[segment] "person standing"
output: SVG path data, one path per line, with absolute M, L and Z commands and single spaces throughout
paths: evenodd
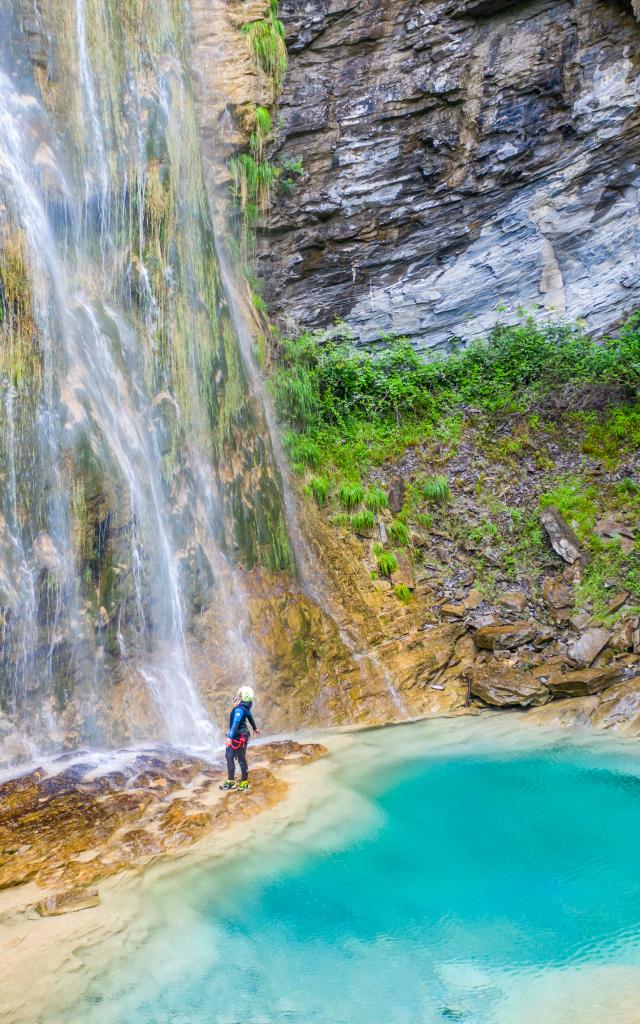
M 237 760 L 241 774 L 241 779 L 237 787 L 241 791 L 245 792 L 249 789 L 248 776 L 247 747 L 249 740 L 249 724 L 253 730 L 254 735 L 261 735 L 261 731 L 257 727 L 251 711 L 254 695 L 253 689 L 248 686 L 243 686 L 238 690 L 231 709 L 229 723 L 229 729 L 225 742 L 228 779 L 220 785 L 220 789 L 227 790 L 236 788 L 235 777 L 235 764 Z

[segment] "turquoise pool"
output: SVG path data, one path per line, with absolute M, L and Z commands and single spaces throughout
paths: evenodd
M 69 1017 L 87 1024 L 354 1024 L 490 1024 L 640 1021 L 632 993 L 640 991 L 640 755 L 636 746 L 559 740 L 513 746 L 504 736 L 497 743 L 482 741 L 480 722 L 387 729 L 354 739 L 347 758 L 337 756 L 333 771 L 341 792 L 332 822 L 330 805 L 322 808 L 325 824 L 276 844 L 225 866 L 194 871 L 148 891 L 148 926 L 143 940 L 92 983 Z

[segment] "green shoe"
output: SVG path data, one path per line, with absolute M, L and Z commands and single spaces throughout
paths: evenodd
M 228 780 L 218 786 L 222 790 L 230 790 L 236 788 L 234 781 Z
M 238 785 L 238 790 L 245 792 L 249 790 L 250 789 L 249 782 L 247 781 L 241 781 Z

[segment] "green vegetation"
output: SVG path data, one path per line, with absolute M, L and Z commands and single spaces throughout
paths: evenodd
M 451 490 L 450 485 L 446 477 L 440 476 L 436 476 L 426 480 L 423 487 L 423 495 L 426 500 L 434 504 L 443 505 L 447 503 L 451 496 Z
M 380 551 L 376 556 L 378 570 L 381 575 L 385 577 L 389 577 L 397 570 L 398 566 L 397 559 L 393 553 L 384 551 Z
M 406 547 L 409 543 L 409 530 L 405 523 L 398 519 L 396 519 L 391 524 L 388 529 L 389 536 L 401 547 Z
M 580 477 L 571 476 L 557 484 L 553 489 L 542 494 L 539 503 L 540 510 L 554 505 L 565 520 L 572 528 L 580 539 L 584 541 L 590 537 L 598 515 L 596 501 L 598 492 L 594 485 L 587 485 Z
M 270 79 L 276 92 L 281 88 L 287 70 L 288 60 L 284 27 L 279 17 L 279 0 L 270 0 L 268 14 L 263 18 L 249 22 L 242 26 L 242 31 L 248 40 L 256 58 L 259 67 Z
M 329 492 L 329 479 L 325 476 L 322 477 L 312 476 L 307 485 L 309 492 L 313 497 L 318 505 L 322 506 L 326 504 Z
M 394 587 L 394 592 L 397 598 L 403 603 L 409 603 L 413 597 L 411 590 L 407 586 L 403 584 L 399 584 Z
M 600 343 L 586 336 L 579 326 L 551 321 L 538 324 L 530 316 L 513 326 L 498 324 L 485 340 L 473 343 L 466 349 L 424 361 L 406 340 L 389 338 L 385 347 L 375 351 L 356 350 L 346 342 L 321 343 L 313 333 L 279 343 L 273 385 L 279 416 L 298 431 L 314 438 L 321 452 L 321 464 L 338 468 L 347 477 L 356 479 L 367 469 L 401 453 L 408 447 L 434 437 L 450 450 L 458 444 L 464 415 L 470 407 L 485 418 L 509 413 L 532 416 L 534 430 L 541 405 L 555 404 L 564 410 L 580 407 L 590 395 L 595 405 L 600 394 L 603 404 L 637 392 L 640 381 L 640 313 L 633 316 L 615 338 Z M 630 426 L 638 430 L 636 416 L 614 414 L 606 430 L 613 439 Z M 523 446 L 516 441 L 513 458 L 521 457 Z
M 369 511 L 376 513 L 383 509 L 388 507 L 388 497 L 386 492 L 381 488 L 374 486 L 366 491 L 364 495 L 364 504 Z
M 364 496 L 364 491 L 361 484 L 357 483 L 343 483 L 338 490 L 338 496 L 341 504 L 344 508 L 349 510 L 357 508 L 362 503 Z
M 351 518 L 351 528 L 356 532 L 360 533 L 369 531 L 374 529 L 375 523 L 375 515 L 368 509 L 357 511 Z

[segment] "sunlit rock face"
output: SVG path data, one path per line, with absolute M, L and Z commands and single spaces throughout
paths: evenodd
M 638 239 L 640 36 L 637 0 L 607 0 L 510 2 L 506 0 L 391 0 L 383 5 L 375 0 L 312 0 L 302 5 L 286 0 L 280 5 L 290 48 L 290 67 L 280 105 L 282 126 L 275 149 L 279 158 L 302 158 L 305 172 L 292 192 L 280 198 L 260 241 L 261 268 L 276 310 L 300 327 L 319 329 L 342 317 L 363 343 L 387 334 L 407 335 L 422 349 L 443 346 L 452 337 L 473 338 L 495 322 L 497 306 L 507 304 L 506 318 L 518 303 L 586 320 L 589 330 L 605 331 L 640 302 Z

